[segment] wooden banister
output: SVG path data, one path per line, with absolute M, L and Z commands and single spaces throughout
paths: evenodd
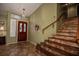
M 42 33 L 44 33 L 44 31 L 52 25 L 53 25 L 61 19 L 61 18 L 64 14 L 64 11 L 57 19 L 57 20 L 52 23 L 48 25 L 44 28 L 43 27 Z

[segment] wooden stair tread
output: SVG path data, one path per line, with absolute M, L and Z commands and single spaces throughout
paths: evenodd
M 58 39 L 69 40 L 76 42 L 76 38 L 73 38 L 61 36 L 54 36 L 52 37 L 48 37 L 51 38 Z
M 72 28 L 74 29 L 70 28 L 61 28 L 58 30 L 77 30 L 77 28 Z
M 57 56 L 46 49 L 40 46 L 38 47 L 41 48 L 37 50 L 41 50 L 39 51 L 47 55 L 48 56 Z
M 47 42 L 52 43 L 50 44 L 55 43 L 55 44 L 65 47 L 63 46 L 67 47 L 71 49 L 71 48 L 75 50 L 78 50 L 79 52 L 79 47 L 76 47 L 68 45 L 63 44 L 58 42 L 47 40 Z
M 70 31 L 66 30 L 58 30 L 57 33 L 71 33 L 76 34 L 77 33 L 74 29 L 73 31 L 69 30 Z
M 62 55 L 65 55 L 58 52 L 54 49 L 51 49 L 47 47 L 47 46 L 43 44 L 42 47 L 44 49 L 48 49 L 46 50 L 57 56 L 58 54 L 58 56 L 60 55 L 64 56 Z
M 79 55 L 79 50 L 76 50 L 72 49 L 72 51 L 69 47 L 65 46 L 61 45 L 63 46 L 57 44 L 56 42 L 50 43 L 48 42 L 47 46 L 48 44 L 49 46 L 57 48 L 61 50 L 61 51 L 65 51 L 65 54 L 67 51 L 67 54 L 74 55 Z
M 62 39 L 50 39 L 48 40 L 53 41 L 63 44 L 75 47 L 79 47 L 77 43 L 71 41 L 67 41 Z
M 59 36 L 56 35 L 52 37 L 63 38 L 67 39 L 65 38 L 69 39 L 73 39 L 72 40 L 76 38 L 72 37 L 69 37 Z
M 56 36 L 61 36 L 68 37 L 72 37 L 76 38 L 76 35 L 72 35 L 66 34 L 56 33 Z
M 61 49 L 53 46 L 49 44 L 47 44 L 45 45 L 49 47 L 48 48 L 52 49 L 53 51 L 53 49 L 58 52 L 64 55 L 75 55 L 77 54 L 73 54 Z
M 76 43 L 75 39 L 73 42 L 73 40 L 69 40 L 59 39 L 54 37 L 50 37 L 48 38 L 52 40 L 53 39 L 60 40 L 73 43 Z
M 45 54 L 41 52 L 37 49 L 36 50 L 37 55 L 43 56 L 47 56 Z
M 45 47 L 41 47 L 45 44 L 43 42 L 42 44 L 38 44 L 38 48 L 37 49 L 41 52 L 47 55 L 48 56 L 57 56 L 57 54 L 55 54 L 50 51 L 48 51 Z
M 63 32 L 78 32 L 75 30 L 65 30 L 61 29 L 63 30 L 58 30 L 56 31 Z

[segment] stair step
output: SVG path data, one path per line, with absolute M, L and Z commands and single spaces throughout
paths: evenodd
M 52 44 L 48 42 L 44 43 L 51 49 L 54 49 L 58 52 L 62 54 L 67 56 L 68 55 L 72 55 L 70 56 L 74 55 L 78 55 L 75 53 L 75 54 L 71 52 L 70 51 L 72 50 L 68 51 L 70 50 L 65 50 L 65 48 L 64 47 L 57 45 L 53 43 Z M 67 46 L 66 48 L 67 49 Z
M 64 24 L 78 24 L 78 20 L 73 20 L 71 21 L 65 21 Z
M 69 55 L 79 55 L 79 49 L 76 49 L 72 47 L 65 45 L 60 44 L 60 43 L 55 42 L 49 43 L 51 42 L 45 42 L 45 43 L 53 48 L 53 47 L 58 49 L 61 50 L 60 52 L 64 51 L 62 52 Z
M 76 33 L 78 31 L 76 30 L 65 30 L 61 29 L 63 30 L 58 30 L 57 32 L 69 33 Z
M 77 27 L 69 26 L 64 26 L 66 25 L 62 26 L 61 28 L 68 29 L 71 30 L 69 29 L 73 30 L 71 29 L 77 29 Z
M 39 51 L 47 55 L 48 56 L 55 56 L 55 55 L 46 49 L 41 47 L 41 46 L 38 47 L 41 49 L 38 49 Z
M 62 54 L 67 56 L 70 55 L 75 55 L 73 54 L 72 54 L 63 50 L 60 49 L 56 47 L 54 47 L 48 43 L 45 43 L 45 44 L 49 49 L 54 50 Z
M 35 55 L 42 56 L 47 56 L 45 54 L 41 52 L 37 49 L 36 48 L 36 52 L 37 54 Z
M 56 56 L 56 54 L 54 54 L 49 50 L 47 48 L 43 47 L 40 45 L 39 47 L 41 48 L 37 50 L 39 50 L 39 51 L 47 55 L 48 56 Z
M 62 28 L 62 27 L 58 30 L 71 30 L 69 31 L 73 30 L 77 30 L 77 28 Z
M 56 36 L 60 36 L 69 37 L 74 37 L 75 39 L 76 35 L 77 34 L 71 33 L 73 34 L 69 33 L 64 33 L 60 32 L 62 33 L 56 33 Z
M 48 48 L 44 43 L 42 46 L 41 44 L 41 49 L 42 47 L 41 51 L 43 49 L 49 51 L 47 52 L 51 53 L 51 55 L 59 56 L 63 56 L 64 55 L 58 52 L 54 49 L 52 49 Z
M 53 35 L 53 38 L 62 39 L 67 40 L 76 41 L 76 38 L 72 37 L 68 37 L 60 36 L 55 35 L 54 37 Z
M 78 25 L 78 22 L 69 22 L 62 24 L 65 25 L 69 25 L 67 24 L 72 25 Z
M 78 48 L 79 50 L 79 45 L 78 44 L 74 42 L 70 42 L 69 40 L 69 42 L 65 40 L 61 39 L 49 39 L 49 41 L 54 42 L 55 42 L 65 45 L 70 46 L 76 48 Z
M 64 22 L 78 22 L 78 18 L 74 18 L 72 19 L 70 21 L 70 19 L 67 21 Z
M 76 43 L 76 41 L 70 40 L 59 39 L 54 37 L 50 37 L 47 39 L 55 41 L 53 40 L 59 40 L 62 41 L 60 40 L 67 42 Z
M 54 42 L 67 46 L 74 48 L 72 49 L 77 49 L 78 51 L 79 47 L 78 44 L 74 43 L 72 43 L 73 45 L 68 44 L 68 42 L 66 43 L 64 43 L 65 41 L 58 40 L 53 39 L 47 40 L 47 41 L 51 43 Z M 75 45 L 77 46 L 74 46 Z
M 42 53 L 45 55 L 50 53 L 48 52 L 43 49 L 41 50 L 40 44 L 37 44 L 36 48 L 37 50 L 37 52 Z
M 78 21 L 78 18 L 72 18 L 74 19 L 69 19 L 63 23 L 69 24 L 67 23 L 76 23 L 77 25 Z
M 68 23 L 70 24 L 64 24 L 61 26 L 66 28 L 69 27 L 74 27 L 74 28 L 78 26 L 78 24 L 72 24 Z

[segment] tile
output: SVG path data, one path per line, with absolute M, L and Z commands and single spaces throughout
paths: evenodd
M 34 45 L 28 42 L 19 42 L 19 43 L 7 45 L 0 45 L 0 56 L 40 56 L 42 54 L 37 53 Z

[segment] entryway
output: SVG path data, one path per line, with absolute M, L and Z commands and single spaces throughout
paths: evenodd
M 26 41 L 27 39 L 27 22 L 22 21 L 18 21 L 18 41 Z

